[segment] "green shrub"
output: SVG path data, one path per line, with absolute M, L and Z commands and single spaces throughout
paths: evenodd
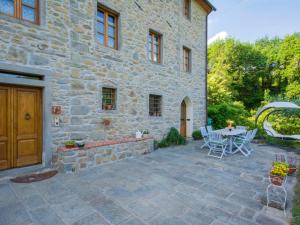
M 181 135 L 180 134 L 176 128 L 172 127 L 168 133 L 166 137 L 165 137 L 158 143 L 158 147 L 161 148 L 162 148 L 174 145 L 184 145 L 186 142 L 185 138 Z
M 241 125 L 249 127 L 253 127 L 252 121 L 249 120 L 250 115 L 249 111 L 246 110 L 242 103 L 238 102 L 233 102 L 235 103 L 223 103 L 215 105 L 212 105 L 208 107 L 208 116 L 213 119 L 213 124 L 212 124 L 215 129 L 218 129 L 223 128 L 227 126 L 227 121 L 230 120 L 234 121 L 235 126 L 236 125 Z
M 198 130 L 197 130 L 193 132 L 192 135 L 192 136 L 194 140 L 198 140 L 202 139 L 202 136 L 200 131 Z

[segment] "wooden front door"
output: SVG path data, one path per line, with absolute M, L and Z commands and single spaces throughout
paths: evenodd
M 180 134 L 185 137 L 186 137 L 186 120 L 187 122 L 186 113 L 186 104 L 184 100 L 183 100 L 181 104 L 181 114 L 180 129 Z
M 42 153 L 42 94 L 40 89 L 36 88 L 32 88 L 12 86 L 6 86 L 0 85 L 0 100 L 1 104 L 0 109 L 0 169 L 5 169 L 26 166 L 41 163 Z

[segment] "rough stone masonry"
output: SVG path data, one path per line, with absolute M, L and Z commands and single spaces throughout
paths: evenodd
M 143 130 L 148 129 L 153 137 L 160 140 L 170 127 L 180 128 L 180 104 L 186 96 L 190 101 L 191 119 L 190 123 L 193 130 L 198 128 L 205 123 L 206 111 L 205 86 L 206 42 L 206 19 L 207 13 L 195 0 L 191 1 L 191 20 L 185 18 L 183 14 L 183 1 L 179 0 L 99 0 L 43 0 L 40 5 L 40 13 L 41 23 L 38 25 L 23 21 L 4 15 L 0 15 L 0 62 L 43 69 L 51 71 L 51 105 L 58 105 L 62 107 L 59 127 L 55 127 L 51 120 L 51 147 L 53 151 L 69 139 L 83 139 L 87 141 L 106 140 L 116 139 L 134 135 L 137 129 Z M 102 46 L 96 39 L 96 22 L 97 4 L 101 4 L 119 13 L 119 46 L 118 50 Z M 162 34 L 162 64 L 155 64 L 150 62 L 147 56 L 149 30 L 153 30 Z M 117 93 L 116 102 L 116 110 L 108 111 L 102 109 L 102 87 L 115 88 Z M 149 117 L 149 94 L 162 95 L 162 117 Z M 183 72 L 183 46 L 190 48 L 192 60 L 190 73 Z M 111 125 L 107 127 L 102 124 L 103 119 L 111 120 Z

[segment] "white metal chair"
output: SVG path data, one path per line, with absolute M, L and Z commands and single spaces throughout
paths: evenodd
M 236 150 L 232 152 L 235 153 L 240 152 L 245 156 L 249 156 L 251 153 L 251 148 L 249 144 L 251 140 L 252 135 L 252 131 L 248 131 L 245 136 L 236 137 L 233 141 L 233 144 L 236 148 Z
M 257 127 L 256 129 L 252 130 L 251 133 L 252 131 L 251 136 L 249 140 L 248 146 L 250 150 L 251 153 L 254 149 L 251 147 L 251 143 L 255 137 L 258 131 Z
M 204 143 L 201 147 L 202 150 L 206 145 L 209 149 L 210 147 L 209 142 L 209 138 L 208 133 L 205 127 L 200 127 L 200 131 L 204 141 Z
M 212 126 L 206 126 L 207 132 L 209 133 L 213 132 L 213 130 Z
M 233 153 L 240 151 L 243 155 L 248 156 L 253 152 L 253 148 L 251 147 L 251 143 L 255 137 L 257 133 L 258 129 L 256 127 L 256 129 L 249 131 L 243 136 L 239 136 L 234 139 L 233 143 L 236 148 L 237 148 Z
M 210 149 L 208 153 L 209 156 L 215 157 L 221 159 L 225 154 L 228 143 L 228 139 L 223 137 L 221 134 L 213 132 L 210 132 L 209 135 L 209 143 Z
M 247 129 L 246 126 L 236 126 L 236 129 L 245 130 Z

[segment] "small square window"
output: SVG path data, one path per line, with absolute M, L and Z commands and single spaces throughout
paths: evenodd
M 149 95 L 149 115 L 152 116 L 157 117 L 161 117 L 162 115 L 162 96 L 156 95 Z
M 110 88 L 102 88 L 102 110 L 115 110 L 116 108 L 116 89 Z
M 183 47 L 183 70 L 186 72 L 191 72 L 191 50 L 189 48 L 185 47 Z

